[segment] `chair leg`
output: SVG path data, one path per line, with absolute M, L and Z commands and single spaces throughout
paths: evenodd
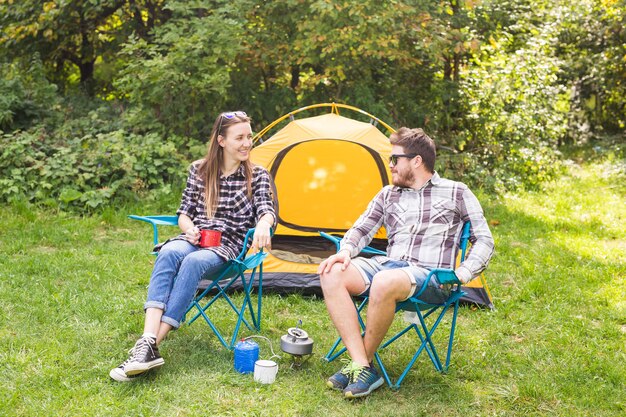
M 259 332 L 261 330 L 262 314 L 262 298 L 263 276 L 263 264 L 260 264 L 259 269 L 258 281 L 257 302 L 257 320 L 258 322 L 256 327 Z
M 255 276 L 255 271 L 253 270 L 250 279 L 246 280 L 245 276 L 242 271 L 237 277 L 230 280 L 224 287 L 220 286 L 219 279 L 215 280 L 198 296 L 192 301 L 185 314 L 195 308 L 197 312 L 192 319 L 188 321 L 188 325 L 192 324 L 198 317 L 202 317 L 207 323 L 222 345 L 228 349 L 232 350 L 237 339 L 242 323 L 246 325 L 251 331 L 260 328 L 260 321 L 255 313 L 252 305 L 252 301 L 250 296 Z M 230 343 L 226 342 L 225 338 L 206 313 L 206 310 L 222 297 L 230 307 L 237 315 L 237 320 L 234 331 L 231 338 Z M 238 279 L 241 279 L 244 292 L 244 296 L 241 307 L 237 307 L 226 292 Z M 218 292 L 203 306 L 199 303 L 212 289 L 217 289 Z M 254 327 L 253 328 L 245 317 L 246 309 L 249 310 Z
M 453 314 L 453 318 L 451 324 L 450 339 L 449 337 L 448 349 L 446 357 L 445 367 L 443 368 L 443 372 L 447 372 L 449 367 L 452 350 L 455 331 L 456 322 L 458 314 L 459 305 L 459 301 L 457 300 L 454 305 Z

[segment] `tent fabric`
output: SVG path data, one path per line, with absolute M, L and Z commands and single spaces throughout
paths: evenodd
M 383 186 L 389 184 L 390 175 L 387 163 L 391 148 L 388 138 L 372 124 L 354 120 L 334 113 L 292 121 L 270 138 L 252 150 L 251 159 L 253 163 L 266 167 L 274 177 L 278 196 L 280 222 L 275 234 L 308 236 L 317 235 L 319 230 L 339 232 L 347 231 L 356 218 L 364 211 L 369 201 Z M 385 237 L 382 230 L 377 237 Z
M 319 261 L 336 252 L 334 244 L 318 235 L 320 231 L 344 234 L 366 208 L 370 201 L 383 186 L 389 184 L 391 178 L 387 161 L 392 148 L 388 137 L 372 124 L 351 119 L 333 112 L 323 115 L 293 120 L 268 139 L 253 149 L 251 155 L 252 162 L 265 167 L 274 176 L 279 222 L 272 240 L 272 247 L 263 264 L 263 291 L 283 293 L 299 293 L 307 295 L 322 295 L 317 272 Z M 477 279 L 464 288 L 468 295 L 461 301 L 493 307 L 483 276 L 483 281 Z M 384 250 L 386 245 L 386 232 L 382 227 L 373 238 L 372 246 Z

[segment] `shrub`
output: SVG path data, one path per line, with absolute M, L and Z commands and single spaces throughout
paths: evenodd
M 28 127 L 31 123 L 39 121 L 50 115 L 58 99 L 56 86 L 48 82 L 45 77 L 41 62 L 37 57 L 25 64 L 18 61 L 10 63 L 0 63 L 0 129 L 8 131 Z
M 88 134 L 84 136 L 64 139 L 41 128 L 33 131 L 17 131 L 11 134 L 3 134 L 1 138 L 0 169 L 0 202 L 17 199 L 89 210 L 102 206 L 113 200 L 132 200 L 149 190 L 158 189 L 165 190 L 180 189 L 184 183 L 189 158 L 185 150 L 173 140 L 165 141 L 157 134 L 138 135 L 119 130 L 106 133 Z

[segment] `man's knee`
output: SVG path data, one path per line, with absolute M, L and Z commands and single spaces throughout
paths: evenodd
M 360 274 L 356 268 L 351 265 L 343 271 L 341 263 L 335 263 L 329 272 L 320 274 L 320 283 L 324 294 L 331 294 L 339 290 L 347 290 L 352 295 L 357 295 L 365 291 L 366 287 Z
M 337 263 L 331 266 L 331 271 L 320 274 L 320 284 L 323 291 L 331 290 L 335 288 L 339 287 L 343 285 L 343 276 L 345 271 L 341 271 L 341 264 Z

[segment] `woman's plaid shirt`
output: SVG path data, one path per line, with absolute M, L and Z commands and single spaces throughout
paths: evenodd
M 222 245 L 205 249 L 214 251 L 226 259 L 233 259 L 238 256 L 243 246 L 245 236 L 248 230 L 254 227 L 259 219 L 266 213 L 271 213 L 276 218 L 273 200 L 273 190 L 270 174 L 262 166 L 254 166 L 252 173 L 252 199 L 248 198 L 246 190 L 246 179 L 244 165 L 228 177 L 219 176 L 219 198 L 216 213 L 211 219 L 207 215 L 205 201 L 205 187 L 204 180 L 198 176 L 198 168 L 201 161 L 196 161 L 191 165 L 186 185 L 177 214 L 184 214 L 191 218 L 195 226 L 201 229 L 218 230 L 222 232 Z M 183 239 L 183 233 L 174 239 Z

